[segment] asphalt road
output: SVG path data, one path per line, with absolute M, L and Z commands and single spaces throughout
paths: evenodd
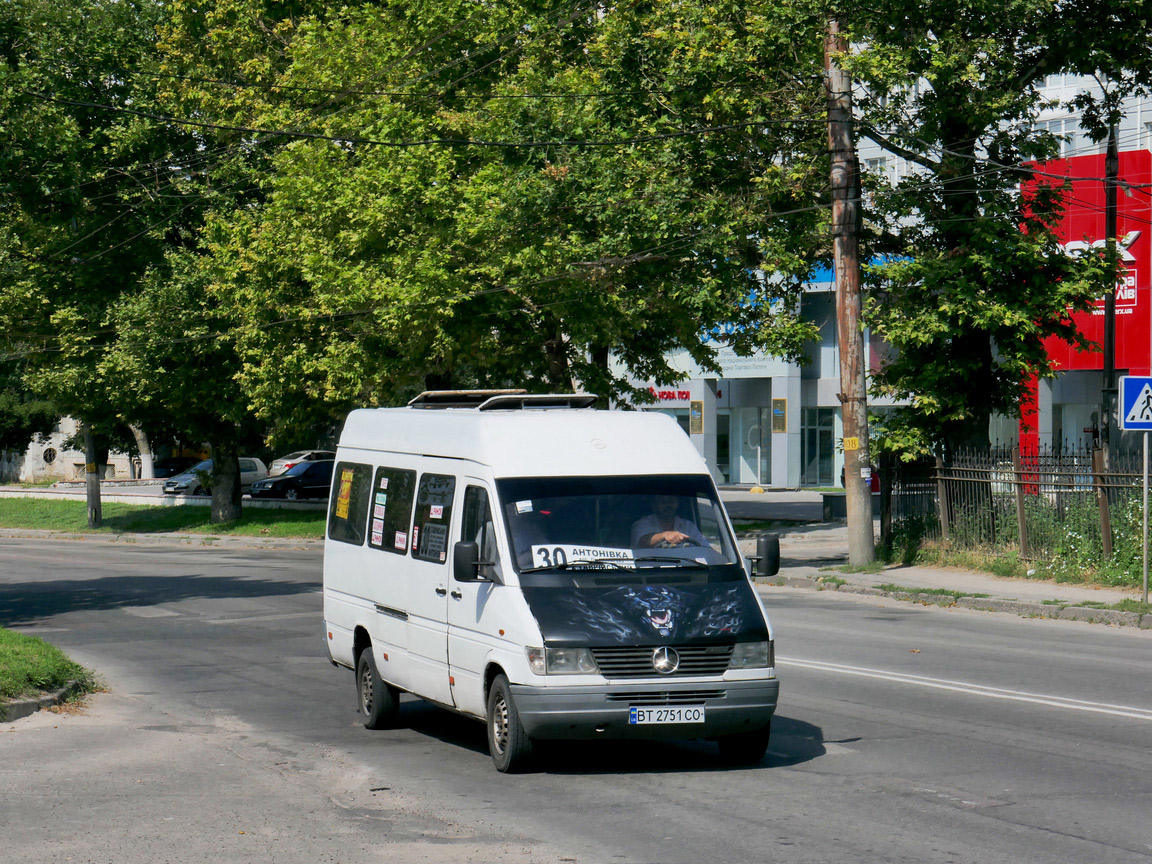
M 491 767 L 480 725 L 412 701 L 403 707 L 404 729 L 369 733 L 356 717 L 352 673 L 328 666 L 321 641 L 318 553 L 12 540 L 0 543 L 0 624 L 43 635 L 103 674 L 110 687 L 77 716 L 42 713 L 0 728 L 0 849 L 12 861 L 268 861 L 753 862 L 1131 862 L 1152 860 L 1152 632 L 893 603 L 885 600 L 776 589 L 767 600 L 776 628 L 782 700 L 768 757 L 756 769 L 723 769 L 711 744 L 570 745 L 553 749 L 542 773 L 502 776 Z

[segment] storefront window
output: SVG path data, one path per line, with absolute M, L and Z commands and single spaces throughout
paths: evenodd
M 805 408 L 802 413 L 802 467 L 801 484 L 807 486 L 832 486 L 834 469 L 835 414 L 836 408 Z
M 717 424 L 716 447 L 717 470 L 721 477 L 723 483 L 731 483 L 731 454 L 730 415 L 728 409 L 719 409 L 717 413 L 716 420 Z
M 761 407 L 759 411 L 759 436 L 760 440 L 759 457 L 759 482 L 763 485 L 770 485 L 772 481 L 771 471 L 772 411 L 771 407 Z

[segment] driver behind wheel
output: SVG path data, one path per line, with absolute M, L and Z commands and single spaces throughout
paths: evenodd
M 707 542 L 694 522 L 678 516 L 679 497 L 672 495 L 653 495 L 652 501 L 653 514 L 645 516 L 633 523 L 631 530 L 631 544 L 633 548 L 667 547 L 686 545 L 708 546 Z

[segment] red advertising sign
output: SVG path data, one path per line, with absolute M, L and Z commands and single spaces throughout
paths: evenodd
M 1152 284 L 1149 279 L 1152 242 L 1152 199 L 1147 188 L 1125 190 L 1122 184 L 1117 199 L 1117 236 L 1124 269 L 1116 288 L 1116 367 L 1120 374 L 1147 375 L 1152 367 Z M 1106 246 L 1105 215 L 1105 157 L 1101 154 L 1077 157 L 1047 163 L 1042 170 L 1072 178 L 1066 213 L 1059 230 L 1066 253 L 1076 255 Z M 1049 355 L 1060 370 L 1099 370 L 1103 368 L 1102 351 L 1077 351 L 1060 340 L 1052 337 L 1046 344 Z M 1120 153 L 1119 176 L 1122 183 L 1147 184 L 1152 180 L 1152 154 L 1147 149 Z M 1080 313 L 1075 316 L 1077 326 L 1086 337 L 1102 347 L 1104 336 L 1104 300 L 1099 300 L 1092 313 Z M 1057 178 L 1049 178 L 1049 182 L 1058 183 Z

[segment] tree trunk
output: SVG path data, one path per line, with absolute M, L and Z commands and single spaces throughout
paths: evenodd
M 99 469 L 104 466 L 99 465 L 94 434 L 89 424 L 83 424 L 83 431 L 86 467 L 85 474 L 86 486 L 87 520 L 88 527 L 92 529 L 100 528 L 102 524 L 102 513 Z
M 212 500 L 210 521 L 213 525 L 238 521 L 242 513 L 241 503 L 242 492 L 238 459 L 238 446 L 234 441 L 212 444 L 212 455 L 213 463 L 211 477 L 212 484 L 211 493 Z
M 134 436 L 141 463 L 140 479 L 154 479 L 153 455 L 150 448 L 150 444 L 146 434 L 141 428 L 133 425 L 128 426 Z
M 608 383 L 611 379 L 610 366 L 610 350 L 608 345 L 603 343 L 593 343 L 589 349 L 589 358 L 601 380 L 596 382 L 598 399 L 596 407 L 600 409 L 610 409 L 609 387 Z
M 543 345 L 547 367 L 548 380 L 550 389 L 554 392 L 570 392 L 576 389 L 567 355 L 567 344 L 563 333 L 558 327 L 554 338 L 546 340 Z

